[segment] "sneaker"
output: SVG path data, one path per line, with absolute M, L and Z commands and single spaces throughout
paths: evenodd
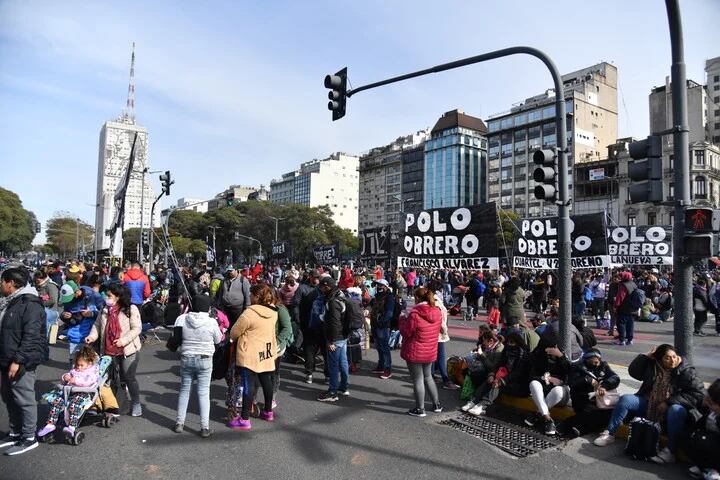
M 623 340 L 619 340 L 615 342 L 613 342 L 614 345 L 623 346 L 625 345 L 625 341 Z
M 474 402 L 470 401 L 468 401 L 465 405 L 461 407 L 461 411 L 466 412 L 467 412 L 471 409 L 477 405 Z
M 317 398 L 318 401 L 323 402 L 336 402 L 339 400 L 338 396 L 336 392 L 332 392 L 328 391 L 323 393 Z
M 202 428 L 200 433 L 200 437 L 203 438 L 208 438 L 212 435 L 212 431 L 208 428 Z
M 593 441 L 594 445 L 601 447 L 607 446 L 615 441 L 614 436 L 610 434 L 608 430 L 605 430 Z
M 545 435 L 549 435 L 550 436 L 555 435 L 557 434 L 556 427 L 554 422 L 551 418 L 550 420 L 546 420 L 544 426 L 544 431 Z
M 694 335 L 700 337 L 704 337 L 707 335 L 705 334 L 701 331 L 696 331 L 698 332 L 694 332 Z
M 524 419 L 524 424 L 530 427 L 535 427 L 539 420 L 540 419 L 538 414 L 534 413 Z
M 346 396 L 346 397 L 350 396 L 349 388 L 348 390 L 347 388 L 344 390 L 339 390 L 338 393 L 339 395 Z
M 477 416 L 483 415 L 486 411 L 484 406 L 481 404 L 479 404 L 469 410 L 468 409 L 468 413 L 472 415 Z
M 433 405 L 433 412 L 436 413 L 441 413 L 443 410 L 443 408 L 441 404 L 440 403 L 436 403 L 434 404 Z
M 273 422 L 274 420 L 274 412 L 272 411 L 264 411 L 260 414 L 260 418 L 268 422 Z
M 73 436 L 75 433 L 76 428 L 71 426 L 67 426 L 63 428 L 63 432 L 67 435 L 69 436 Z
M 228 424 L 229 427 L 234 429 L 241 430 L 251 430 L 251 423 L 249 419 L 245 420 L 240 417 L 236 417 L 235 419 L 231 420 Z
M 66 341 L 68 337 L 66 336 L 67 335 L 61 334 L 57 336 L 57 339 L 62 341 Z
M 27 439 L 19 440 L 11 447 L 6 450 L 4 454 L 9 456 L 18 455 L 26 452 L 35 448 L 39 445 L 36 439 L 32 438 L 33 439 Z
M 140 403 L 133 404 L 130 416 L 134 417 L 138 417 L 142 416 L 142 407 Z
M 0 440 L 0 448 L 4 448 L 12 446 L 19 442 L 21 440 L 21 436 L 22 435 L 18 434 L 9 433 L 1 439 Z
M 625 346 L 626 345 L 628 346 L 633 345 L 634 341 L 633 343 L 633 340 L 628 340 L 625 342 Z
M 379 367 L 377 367 L 370 372 L 376 374 L 381 374 L 385 372 L 384 368 L 377 366 Z
M 693 465 L 688 469 L 688 473 L 690 477 L 697 479 L 699 479 L 703 477 L 703 472 L 697 465 Z
M 56 426 L 53 424 L 48 424 L 40 430 L 37 434 L 38 437 L 44 437 L 50 434 L 56 430 Z
M 415 408 L 414 409 L 408 410 L 407 413 L 408 415 L 416 417 L 425 417 L 426 415 L 425 411 L 423 409 Z
M 173 432 L 178 433 L 182 433 L 184 429 L 184 425 L 180 423 L 176 423 L 173 428 Z
M 272 411 L 273 409 L 274 411 L 277 407 L 277 403 L 276 400 L 273 400 L 271 404 Z
M 659 464 L 671 463 L 675 463 L 675 457 L 673 453 L 668 449 L 670 448 L 665 447 L 655 456 L 651 458 L 651 462 L 652 461 Z
M 381 379 L 388 379 L 392 377 L 392 373 L 391 370 L 384 370 L 382 374 L 380 376 Z
M 448 390 L 456 390 L 459 388 L 456 384 L 449 380 L 448 381 L 443 383 L 442 388 Z
M 313 375 L 311 374 L 307 374 L 305 378 L 305 383 L 310 384 L 314 383 L 313 382 Z

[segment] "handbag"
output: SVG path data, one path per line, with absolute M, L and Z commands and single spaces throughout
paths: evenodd
M 597 408 L 602 410 L 613 409 L 618 402 L 620 396 L 617 390 L 609 390 L 602 396 L 595 394 L 595 401 Z
M 625 453 L 636 459 L 647 461 L 658 454 L 659 448 L 659 440 L 661 429 L 660 424 L 656 423 L 644 418 L 634 418 L 630 425 L 630 433 L 628 437 L 625 449 Z

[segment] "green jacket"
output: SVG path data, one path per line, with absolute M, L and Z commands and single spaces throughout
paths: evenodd
M 294 341 L 294 337 L 292 327 L 290 314 L 288 310 L 284 305 L 277 306 L 278 320 L 276 324 L 276 338 L 278 355 L 282 355 L 287 347 Z

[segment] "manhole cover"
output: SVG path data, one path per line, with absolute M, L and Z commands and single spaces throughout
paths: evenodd
M 520 458 L 535 454 L 541 451 L 558 447 L 562 442 L 533 431 L 493 418 L 483 416 L 478 417 L 465 413 L 461 413 L 455 417 L 445 420 L 440 423 L 478 438 L 510 454 Z

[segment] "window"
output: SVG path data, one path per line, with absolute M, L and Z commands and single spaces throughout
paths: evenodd
M 647 215 L 647 225 L 656 225 L 657 221 L 657 214 L 654 212 L 648 212 Z
M 716 91 L 720 91 L 720 85 L 714 85 L 713 90 Z
M 628 225 L 631 226 L 636 226 L 636 216 L 634 215 L 629 215 L 628 218 Z
M 670 183 L 669 186 L 669 194 L 668 192 L 669 197 L 668 200 L 670 200 L 674 199 L 674 183 Z
M 537 121 L 542 119 L 542 112 L 538 110 L 534 111 L 532 111 L 528 113 L 528 121 L 531 122 Z
M 701 176 L 695 177 L 694 187 L 694 191 L 695 197 L 701 197 L 701 198 L 706 196 L 706 182 L 705 177 Z
M 704 150 L 697 150 L 693 153 L 695 153 L 695 165 L 702 166 L 706 165 L 705 164 L 705 154 Z
M 720 75 L 714 75 L 713 80 L 715 82 L 719 82 L 720 80 Z
M 669 158 L 669 167 L 670 169 L 674 169 L 674 155 L 670 155 Z

